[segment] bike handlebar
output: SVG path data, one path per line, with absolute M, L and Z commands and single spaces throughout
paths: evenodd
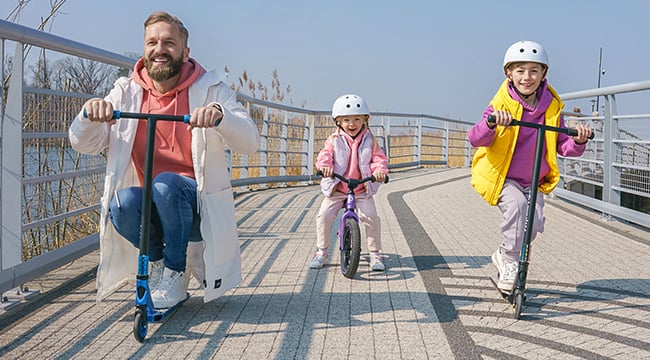
M 574 128 L 564 128 L 545 125 L 520 121 L 520 120 L 513 119 L 510 125 L 516 125 L 541 129 L 564 133 L 570 136 L 578 136 L 578 131 Z M 496 117 L 493 115 L 489 115 L 487 118 L 488 123 L 496 123 Z M 588 138 L 590 140 L 594 138 L 593 130 L 591 134 Z
M 373 182 L 377 182 L 373 175 L 370 176 L 360 180 L 354 179 L 349 179 L 344 177 L 344 176 L 334 173 L 331 176 L 337 178 L 342 181 L 349 184 L 351 181 L 355 181 L 357 184 L 361 184 L 369 181 Z M 323 176 L 322 170 L 318 170 L 317 173 L 318 176 Z M 388 183 L 389 179 L 388 175 L 386 175 L 386 179 L 385 177 L 384 183 Z

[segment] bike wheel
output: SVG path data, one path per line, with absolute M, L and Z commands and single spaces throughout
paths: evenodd
M 343 238 L 343 248 L 341 251 L 341 271 L 344 276 L 348 278 L 353 278 L 356 273 L 359 264 L 361 247 L 360 240 L 360 231 L 358 223 L 350 218 L 345 220 L 345 224 Z
M 134 320 L 134 326 L 133 330 L 135 339 L 142 344 L 146 336 L 147 332 L 147 316 L 145 312 L 141 309 L 137 309 L 135 313 Z
M 519 319 L 521 315 L 522 310 L 524 301 L 524 295 L 522 291 L 519 291 L 517 289 L 514 295 L 514 299 L 513 310 L 514 314 L 513 314 L 515 319 Z

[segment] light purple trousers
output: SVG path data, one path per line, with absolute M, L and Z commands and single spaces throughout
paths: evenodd
M 500 225 L 500 229 L 503 239 L 501 247 L 505 252 L 506 261 L 519 261 L 521 249 L 525 235 L 525 228 L 528 209 L 528 197 L 530 193 L 530 189 L 525 189 L 520 185 L 514 181 L 506 180 L 498 201 L 497 205 L 503 216 L 503 221 Z M 531 235 L 531 241 L 536 238 L 536 234 L 544 231 L 544 226 L 545 218 L 543 214 L 544 200 L 544 193 L 538 192 L 536 200 L 535 218 Z

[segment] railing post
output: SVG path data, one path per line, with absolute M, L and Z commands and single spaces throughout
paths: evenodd
M 423 137 L 422 130 L 422 121 L 421 117 L 417 117 L 417 145 L 416 149 L 417 153 L 416 155 L 417 157 L 418 167 L 422 166 L 421 161 L 422 163 L 422 135 Z
M 449 122 L 445 122 L 445 136 L 443 142 L 443 149 L 444 159 L 447 166 L 448 168 L 449 166 L 449 140 L 450 126 Z
M 279 161 L 280 162 L 279 167 L 279 176 L 287 176 L 287 162 L 288 142 L 287 137 L 288 139 L 288 111 L 282 109 L 283 118 L 282 123 L 280 144 Z M 282 183 L 283 187 L 287 183 Z
M 0 251 L 2 252 L 0 262 L 0 269 L 7 269 L 22 262 L 22 201 L 23 151 L 22 133 L 23 105 L 23 75 L 24 71 L 23 54 L 23 43 L 16 43 L 16 49 L 14 54 L 13 67 L 7 98 L 6 111 L 2 119 L 1 133 L 2 145 L 2 170 L 0 190 L 0 197 L 2 209 L 2 230 L 0 240 Z
M 314 163 L 315 149 L 314 151 L 315 143 L 315 129 L 316 115 L 307 115 L 308 129 L 308 133 L 307 156 L 307 162 L 306 171 L 307 173 L 302 175 L 313 175 L 314 171 Z
M 387 119 L 385 127 L 385 151 L 387 158 L 388 163 L 390 166 L 391 160 L 390 138 L 391 124 L 391 118 L 387 117 Z M 382 117 L 382 123 L 383 121 L 386 117 Z
M 616 162 L 616 157 L 617 151 L 622 145 L 615 143 L 614 140 L 618 138 L 619 130 L 619 123 L 614 95 L 603 96 L 605 100 L 604 119 L 604 141 L 603 164 L 603 201 L 615 205 L 620 205 L 620 192 L 612 187 L 616 186 L 620 186 L 620 166 L 612 166 Z
M 259 159 L 260 163 L 259 176 L 263 177 L 267 176 L 268 157 L 269 135 L 269 117 L 268 113 L 270 109 L 266 106 L 262 108 L 264 112 L 262 122 L 263 120 L 262 127 L 260 137 L 260 146 L 259 151 L 260 155 Z

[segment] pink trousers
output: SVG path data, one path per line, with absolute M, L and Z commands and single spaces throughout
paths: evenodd
M 322 249 L 328 248 L 330 244 L 332 225 L 342 207 L 344 206 L 347 198 L 346 194 L 336 191 L 329 197 L 325 197 L 322 202 L 317 217 L 317 247 Z M 359 220 L 364 226 L 367 238 L 368 251 L 372 252 L 377 251 L 381 251 L 381 223 L 376 211 L 375 203 L 373 197 L 367 197 L 365 193 L 356 195 L 355 199 Z M 339 244 L 336 244 L 337 249 Z

